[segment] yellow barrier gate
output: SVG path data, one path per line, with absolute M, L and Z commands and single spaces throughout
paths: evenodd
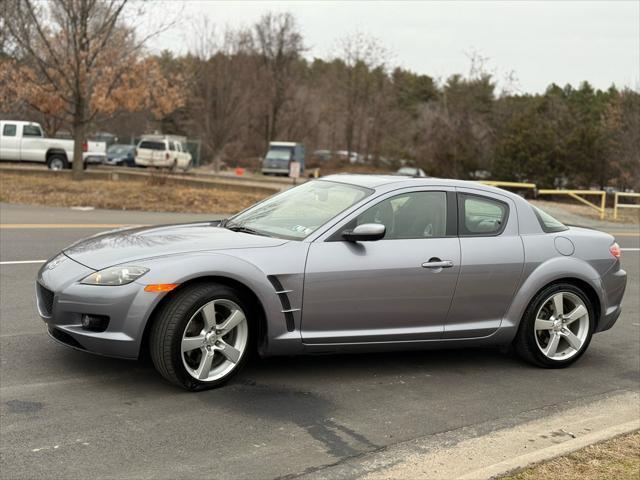
M 512 188 L 531 189 L 536 190 L 536 184 L 532 183 L 521 183 L 517 182 L 499 181 L 492 181 L 486 180 L 488 181 L 479 181 L 479 183 L 492 186 L 501 187 Z
M 605 215 L 606 197 L 606 191 L 588 190 L 565 190 L 543 189 L 537 191 L 538 195 L 566 195 L 594 209 L 600 213 L 600 219 L 604 219 Z M 600 196 L 600 206 L 582 197 L 588 195 L 595 196 Z
M 640 204 L 636 203 L 637 204 L 629 203 L 619 203 L 619 197 L 623 197 L 638 198 L 640 199 L 640 193 L 630 193 L 616 192 L 614 197 L 614 219 L 617 219 L 618 213 L 618 208 L 640 208 Z

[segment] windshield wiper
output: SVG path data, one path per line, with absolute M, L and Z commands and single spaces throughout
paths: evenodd
M 272 237 L 273 236 L 266 233 L 258 231 L 249 227 L 244 226 L 240 225 L 225 225 L 224 229 L 225 228 L 232 231 L 237 232 L 246 233 L 256 235 L 264 236 L 268 237 Z

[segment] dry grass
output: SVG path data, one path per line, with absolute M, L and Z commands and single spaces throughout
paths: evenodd
M 212 188 L 193 188 L 168 184 L 153 176 L 147 180 L 135 181 L 84 180 L 77 182 L 70 179 L 9 174 L 2 172 L 0 179 L 0 201 L 4 202 L 48 206 L 89 206 L 104 209 L 159 211 L 203 213 L 231 213 L 236 212 L 264 198 L 263 194 L 248 193 Z
M 619 437 L 609 441 L 590 446 L 568 455 L 532 467 L 513 475 L 502 477 L 502 480 L 591 480 L 599 479 L 634 480 L 640 479 L 640 431 L 631 434 Z

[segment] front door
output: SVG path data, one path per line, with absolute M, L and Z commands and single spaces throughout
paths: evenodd
M 455 232 L 455 192 L 433 188 L 391 193 L 371 207 L 364 207 L 336 230 L 328 239 L 315 241 L 310 248 L 306 265 L 302 320 L 302 335 L 304 343 L 319 344 L 423 340 L 441 338 L 460 269 L 460 244 Z M 339 232 L 366 223 L 382 223 L 386 228 L 385 238 L 376 241 L 348 242 L 341 239 Z
M 18 134 L 18 125 L 13 123 L 3 123 L 2 130 L 0 133 L 0 159 L 17 161 L 21 160 L 20 149 L 20 142 Z

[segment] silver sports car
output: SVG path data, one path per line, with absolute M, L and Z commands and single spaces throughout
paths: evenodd
M 513 193 L 471 182 L 394 176 L 336 175 L 309 182 L 278 194 L 224 221 L 123 229 L 99 234 L 69 246 L 40 269 L 36 285 L 38 310 L 54 340 L 74 348 L 104 355 L 134 359 L 148 351 L 158 371 L 171 383 L 193 390 L 218 386 L 235 374 L 254 350 L 262 356 L 476 346 L 511 345 L 525 360 L 542 367 L 566 367 L 586 351 L 593 333 L 610 329 L 620 314 L 627 277 L 619 262 L 620 250 L 612 236 L 602 232 L 566 226 Z

